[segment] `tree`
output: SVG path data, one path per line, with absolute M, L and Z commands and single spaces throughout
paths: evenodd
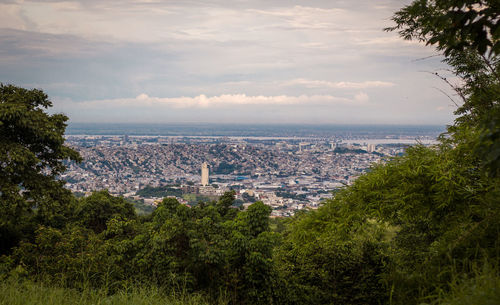
M 327 200 L 325 204 L 317 210 L 313 210 L 290 218 L 282 236 L 282 241 L 274 254 L 274 259 L 279 276 L 283 286 L 281 295 L 282 303 L 296 304 L 385 304 L 389 294 L 381 281 L 387 259 L 384 253 L 383 230 L 376 222 L 367 222 L 368 216 L 364 212 L 351 208 L 350 202 L 346 202 L 343 198 L 352 188 L 348 187 L 339 193 L 334 200 Z
M 113 218 L 118 217 L 125 220 L 131 219 L 135 219 L 136 217 L 135 209 L 131 203 L 125 201 L 123 197 L 115 197 L 109 194 L 108 190 L 102 190 L 104 191 L 95 192 L 90 196 L 80 199 L 74 211 L 75 221 L 81 223 L 84 227 L 92 230 L 96 233 L 99 233 L 107 229 L 107 222 Z
M 460 99 L 460 105 L 455 112 L 458 117 L 453 125 L 448 130 L 448 134 L 452 137 L 443 143 L 453 146 L 465 145 L 464 150 L 471 150 L 483 164 L 479 165 L 491 176 L 500 176 L 500 51 L 500 3 L 496 0 L 416 0 L 394 14 L 393 21 L 397 24 L 385 30 L 396 31 L 407 40 L 415 39 L 425 42 L 429 45 L 436 45 L 438 51 L 443 51 L 445 57 L 443 61 L 451 67 L 451 72 L 462 80 L 462 85 L 458 86 L 450 83 L 445 77 L 437 75 L 452 87 Z
M 377 201 L 383 201 L 380 210 L 382 219 L 398 226 L 397 240 L 400 262 L 398 269 L 407 264 L 413 264 L 413 275 L 425 274 L 441 289 L 446 289 L 447 285 L 443 279 L 450 278 L 453 272 L 471 273 L 471 266 L 490 260 L 497 266 L 500 241 L 498 237 L 500 210 L 500 14 L 500 2 L 495 0 L 416 0 L 394 15 L 395 26 L 386 30 L 392 31 L 397 30 L 404 39 L 416 39 L 435 46 L 444 56 L 443 61 L 449 65 L 449 71 L 461 80 L 459 85 L 452 84 L 447 78 L 436 73 L 443 81 L 450 85 L 459 99 L 455 113 L 457 117 L 454 123 L 440 138 L 441 144 L 435 152 L 415 151 L 401 159 L 398 166 L 384 168 L 378 180 L 362 187 L 378 195 Z M 383 194 L 388 188 L 389 177 L 384 174 L 392 168 L 400 172 L 389 176 L 401 178 L 394 181 L 396 189 L 401 192 L 391 199 L 390 193 Z M 404 189 L 405 181 L 411 181 L 413 187 Z M 413 171 L 414 179 L 403 178 Z M 402 278 L 395 278 L 393 282 L 402 283 Z M 415 185 L 422 185 L 422 190 L 415 189 Z M 384 208 L 391 213 L 384 216 Z M 374 188 L 378 185 L 384 185 L 381 189 Z M 423 290 L 437 288 L 429 286 Z M 400 291 L 408 291 L 411 286 Z
M 488 52 L 490 54 L 500 54 L 500 29 L 499 25 L 500 9 L 500 3 L 496 0 L 416 0 L 396 13 L 392 19 L 397 25 L 385 29 L 391 31 L 398 30 L 400 36 L 408 40 L 417 39 L 431 45 L 437 45 L 438 50 L 443 51 L 447 57 L 453 51 L 461 51 L 468 49 L 483 55 Z
M 29 90 L 11 85 L 0 84 L 0 208 L 2 212 L 0 218 L 0 254 L 6 252 L 20 240 L 23 231 L 30 231 L 28 220 L 36 218 L 38 222 L 48 225 L 62 225 L 61 215 L 63 214 L 65 205 L 71 200 L 71 193 L 63 188 L 64 182 L 58 179 L 59 175 L 64 172 L 65 168 L 63 161 L 68 160 L 80 161 L 80 156 L 76 151 L 64 145 L 64 134 L 67 117 L 62 114 L 49 115 L 44 111 L 53 105 L 43 91 L 36 89 Z
M 231 292 L 234 304 L 271 304 L 273 297 L 273 264 L 272 255 L 274 246 L 276 243 L 276 235 L 270 231 L 269 222 L 269 216 L 271 212 L 271 208 L 260 201 L 257 201 L 248 207 L 247 211 L 239 212 L 235 220 L 231 225 L 232 227 L 229 233 L 227 252 L 230 273 L 224 286 L 228 288 Z
M 500 163 L 500 114 L 499 5 L 499 1 L 439 0 L 416 0 L 395 14 L 395 26 L 387 30 L 397 30 L 406 39 L 416 39 L 438 47 L 453 74 L 463 80 L 458 87 L 439 74 L 443 81 L 451 85 L 460 100 L 457 104 L 456 121 L 440 139 L 440 145 L 432 148 L 420 146 L 409 148 L 404 155 L 372 168 L 370 172 L 358 178 L 355 183 L 339 192 L 316 211 L 294 217 L 283 234 L 283 240 L 275 256 L 277 266 L 291 299 L 286 303 L 311 304 L 325 303 L 358 304 L 380 303 L 407 304 L 432 303 L 438 294 L 449 291 L 454 279 L 474 276 L 475 268 L 489 265 L 498 266 L 500 247 L 500 183 L 498 171 Z M 498 278 L 498 267 L 495 272 Z

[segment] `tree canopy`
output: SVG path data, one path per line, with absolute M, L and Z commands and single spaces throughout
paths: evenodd
M 429 45 L 435 45 L 438 51 L 442 51 L 444 56 L 444 62 L 449 65 L 453 74 L 461 80 L 461 85 L 451 84 L 444 76 L 437 75 L 452 87 L 458 101 L 454 101 L 458 106 L 455 112 L 457 118 L 454 125 L 449 128 L 449 135 L 453 135 L 447 142 L 453 145 L 463 144 L 464 149 L 475 151 L 477 157 L 482 160 L 482 167 L 492 176 L 500 176 L 500 16 L 500 2 L 496 0 L 416 0 L 395 13 L 393 20 L 396 25 L 385 30 L 396 31 L 404 38 L 409 40 L 416 39 L 424 42 Z
M 499 24 L 500 12 L 500 3 L 496 0 L 416 0 L 395 13 L 392 19 L 397 25 L 385 29 L 390 31 L 397 30 L 403 39 L 417 39 L 431 45 L 437 45 L 438 50 L 444 51 L 444 55 L 448 56 L 453 51 L 462 51 L 469 49 L 481 55 L 487 54 L 491 55 L 500 53 L 500 28 Z
M 58 179 L 59 175 L 65 171 L 64 160 L 80 160 L 79 153 L 64 145 L 64 134 L 67 117 L 61 114 L 48 115 L 45 110 L 53 105 L 43 91 L 36 89 L 29 90 L 11 85 L 0 84 L 0 208 L 2 212 L 0 218 L 0 239 L 2 243 L 0 253 L 3 253 L 16 242 L 18 236 L 23 229 L 19 226 L 24 223 L 27 217 L 35 217 L 44 223 L 56 223 L 60 220 L 57 215 L 71 199 L 70 193 L 62 188 L 64 182 Z

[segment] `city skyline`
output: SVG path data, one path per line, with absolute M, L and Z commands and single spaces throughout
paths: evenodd
M 257 199 L 274 208 L 271 215 L 280 217 L 293 215 L 298 210 L 318 207 L 320 201 L 332 196 L 331 191 L 351 183 L 374 163 L 403 152 L 406 146 L 404 137 L 391 144 L 384 144 L 384 139 L 378 139 L 376 144 L 364 143 L 370 139 L 359 139 L 354 143 L 331 143 L 319 138 L 311 139 L 310 144 L 291 139 L 270 140 L 221 138 L 217 139 L 200 137 L 194 142 L 184 142 L 187 140 L 162 137 L 124 136 L 101 136 L 81 135 L 68 137 L 67 143 L 79 152 L 84 159 L 82 163 L 67 163 L 68 171 L 61 177 L 67 181 L 66 188 L 77 194 L 88 194 L 93 191 L 105 189 L 114 195 L 143 201 L 148 205 L 154 205 L 163 198 L 169 196 L 184 204 L 195 204 L 205 196 L 220 196 L 231 189 L 236 191 L 235 195 L 242 205 L 247 206 Z
M 0 82 L 43 89 L 55 104 L 52 112 L 64 112 L 72 122 L 127 122 L 150 123 L 199 122 L 218 123 L 423 124 L 445 125 L 452 122 L 454 106 L 442 90 L 452 95 L 444 83 L 432 73 L 445 67 L 431 48 L 418 43 L 403 40 L 395 33 L 383 32 L 384 28 L 392 25 L 390 17 L 408 1 L 302 1 L 137 1 L 21 1 L 14 0 L 0 2 Z

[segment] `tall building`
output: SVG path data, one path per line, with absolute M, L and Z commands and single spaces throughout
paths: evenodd
M 209 185 L 209 168 L 207 163 L 205 161 L 202 165 L 201 170 L 201 184 L 202 186 L 206 186 Z
M 374 144 L 368 144 L 367 147 L 367 152 L 374 152 L 376 149 L 376 145 Z
M 310 144 L 311 143 L 299 143 L 299 152 L 303 152 Z

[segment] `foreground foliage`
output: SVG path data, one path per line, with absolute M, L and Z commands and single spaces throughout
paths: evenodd
M 374 167 L 371 172 L 361 177 L 350 187 L 343 190 L 318 210 L 292 220 L 284 235 L 284 240 L 276 257 L 278 266 L 293 289 L 297 294 L 297 304 L 330 303 L 333 299 L 343 304 L 382 304 L 390 298 L 394 304 L 409 304 L 421 302 L 441 291 L 448 291 L 454 277 L 472 274 L 475 267 L 486 261 L 498 267 L 500 246 L 500 179 L 483 176 L 479 171 L 461 161 L 457 162 L 449 152 L 417 146 L 409 149 L 405 155 L 385 164 Z M 303 295 L 307 295 L 314 300 L 304 302 Z
M 227 193 L 217 202 L 202 203 L 192 208 L 182 205 L 174 199 L 165 199 L 150 216 L 141 218 L 136 215 L 132 205 L 121 198 L 113 197 L 103 190 L 76 202 L 65 228 L 61 229 L 44 226 L 39 226 L 32 241 L 23 241 L 10 257 L 11 262 L 21 267 L 31 277 L 41 279 L 46 282 L 80 289 L 106 287 L 111 292 L 119 291 L 130 283 L 152 285 L 175 291 L 201 291 L 215 300 L 225 293 L 235 302 L 268 303 L 270 296 L 270 279 L 272 267 L 272 247 L 276 239 L 275 234 L 269 231 L 270 208 L 258 201 L 243 212 L 231 207 L 234 200 L 234 193 Z
M 317 211 L 293 218 L 283 235 L 283 242 L 278 248 L 276 259 L 277 268 L 286 284 L 293 292 L 292 302 L 299 304 L 330 303 L 355 304 L 375 304 L 388 302 L 395 304 L 417 304 L 423 302 L 440 302 L 439 296 L 451 292 L 450 303 L 463 301 L 454 288 L 456 278 L 470 278 L 480 266 L 492 266 L 491 271 L 475 281 L 480 285 L 487 283 L 479 279 L 498 279 L 500 248 L 500 111 L 499 19 L 500 11 L 497 1 L 480 1 L 416 0 L 395 15 L 396 26 L 388 30 L 397 30 L 404 38 L 422 40 L 444 52 L 444 60 L 451 68 L 451 72 L 463 81 L 461 86 L 455 86 L 442 77 L 453 89 L 458 99 L 455 122 L 440 139 L 440 144 L 432 148 L 418 146 L 408 149 L 407 153 L 382 165 L 374 166 L 370 172 L 362 176 L 351 186 L 344 189 Z M 484 286 L 471 289 L 471 295 L 482 293 Z
M 88 289 L 81 291 L 65 288 L 46 286 L 42 284 L 32 282 L 24 280 L 14 280 L 12 278 L 4 282 L 0 283 L 0 305 L 38 305 L 42 304 L 59 305 L 93 305 L 97 304 L 110 305 L 197 305 L 210 304 L 206 299 L 199 295 L 182 293 L 176 294 L 166 293 L 154 287 L 144 288 L 136 287 L 132 287 L 122 290 L 118 293 L 111 295 L 104 289 Z M 220 300 L 215 304 L 226 304 L 226 301 Z
M 49 115 L 44 111 L 52 105 L 45 93 L 40 90 L 29 90 L 10 85 L 4 85 L 0 83 L 0 222 L 0 255 L 8 253 L 22 239 L 30 235 L 33 230 L 32 222 L 55 226 L 62 226 L 66 205 L 71 199 L 70 192 L 62 188 L 63 182 L 57 180 L 57 176 L 64 172 L 63 160 L 68 159 L 76 161 L 80 160 L 78 153 L 64 145 L 64 134 L 67 117 L 60 114 Z
M 483 269 L 475 272 L 474 276 L 468 278 L 464 277 L 454 280 L 451 285 L 451 289 L 443 295 L 441 295 L 433 302 L 434 304 L 457 305 L 472 305 L 476 304 L 489 305 L 493 305 L 498 304 L 500 297 L 500 277 L 498 274 L 498 270 L 490 269 L 491 267 L 486 264 Z

